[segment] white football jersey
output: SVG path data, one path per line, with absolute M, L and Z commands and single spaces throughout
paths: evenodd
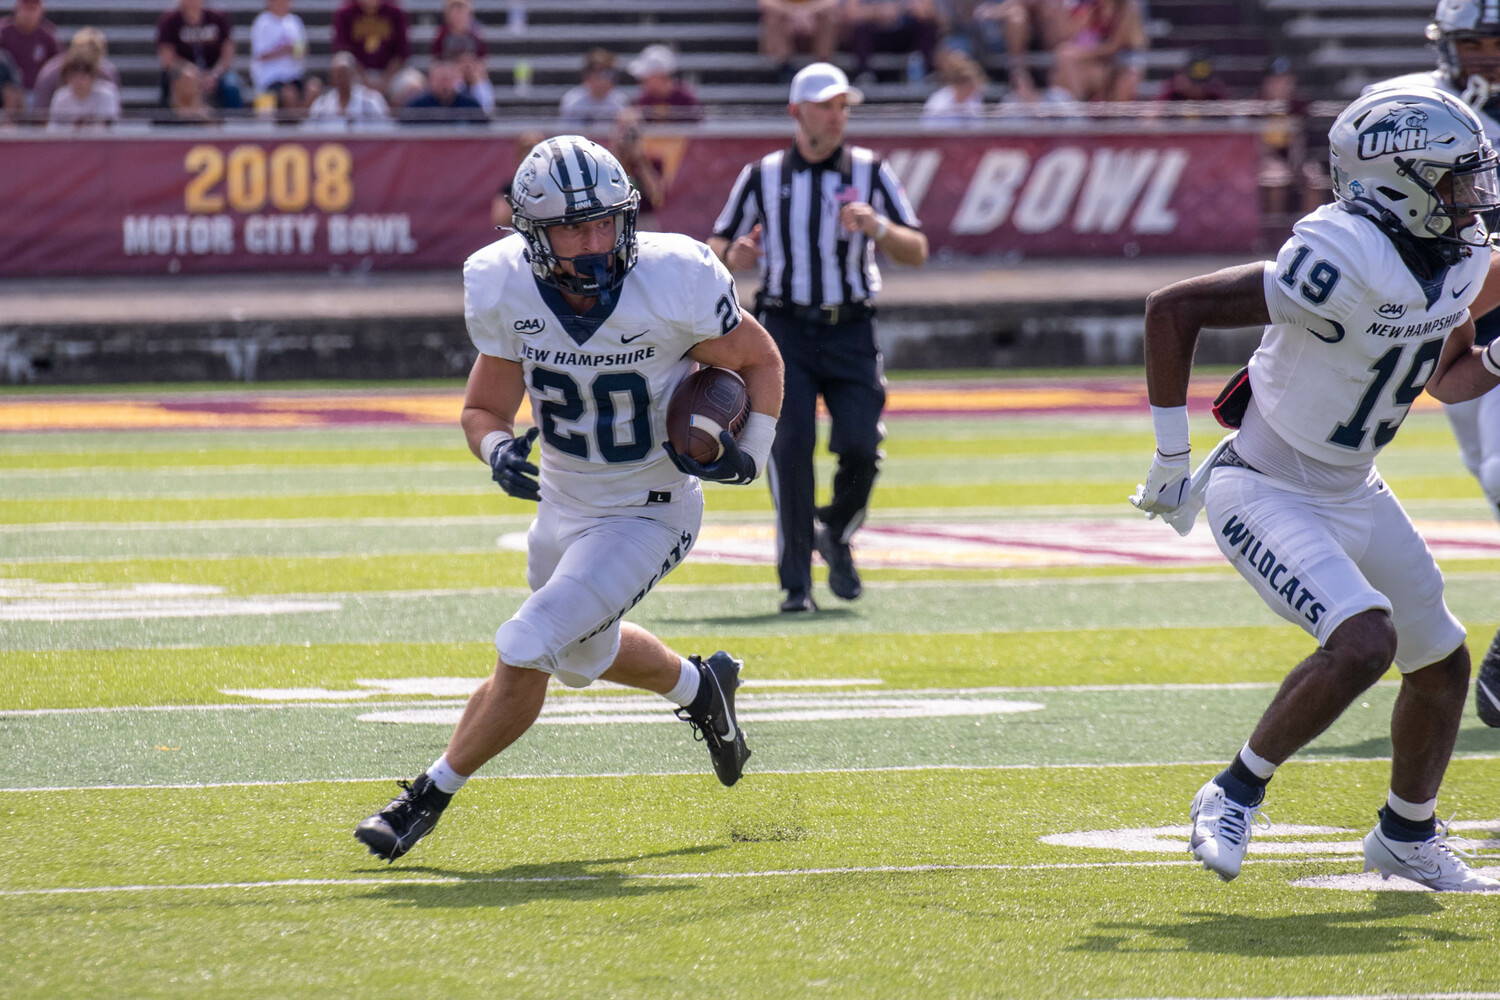
M 608 508 L 653 503 L 688 485 L 663 449 L 666 407 L 673 389 L 696 365 L 684 356 L 695 344 L 728 334 L 742 321 L 732 278 L 707 245 L 678 234 L 641 233 L 638 260 L 615 294 L 612 308 L 597 306 L 583 317 L 573 313 L 557 290 L 537 282 L 524 255 L 525 241 L 515 233 L 475 252 L 464 266 L 465 312 L 470 339 L 482 354 L 521 363 L 535 422 L 540 429 L 540 482 L 543 498 L 567 507 Z
M 1433 373 L 1447 334 L 1468 317 L 1468 307 L 1482 287 L 1490 261 L 1490 252 L 1480 248 L 1427 283 L 1419 282 L 1401 260 L 1392 242 L 1372 221 L 1327 204 L 1301 219 L 1275 261 L 1265 265 L 1263 284 L 1271 320 L 1249 365 L 1256 407 L 1274 431 L 1299 452 L 1332 466 L 1349 467 L 1371 464 L 1379 450 L 1392 439 L 1409 408 Z
M 1415 86 L 1428 87 L 1462 98 L 1462 91 L 1453 85 L 1446 74 L 1440 70 L 1409 74 L 1374 83 L 1364 88 L 1362 94 L 1391 89 L 1408 89 Z M 1500 123 L 1480 108 L 1469 105 L 1482 124 L 1487 138 L 1493 143 L 1500 139 Z

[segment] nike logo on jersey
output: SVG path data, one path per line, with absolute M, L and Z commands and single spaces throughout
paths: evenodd
M 650 332 L 649 328 L 633 336 L 623 336 L 619 339 L 622 344 L 627 344 L 639 339 Z
M 1330 336 L 1310 327 L 1306 327 L 1315 337 L 1324 342 L 1329 343 L 1336 343 L 1342 340 L 1345 335 L 1345 329 L 1341 324 L 1335 321 L 1329 320 L 1328 321 L 1334 329 L 1333 335 Z
M 1454 299 L 1457 299 L 1474 283 L 1471 281 L 1460 288 L 1453 290 L 1451 294 Z

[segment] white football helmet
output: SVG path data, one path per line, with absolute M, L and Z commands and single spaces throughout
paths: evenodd
M 519 164 L 508 199 L 512 207 L 514 228 L 526 239 L 531 269 L 539 280 L 574 294 L 599 297 L 607 303 L 637 259 L 636 222 L 639 198 L 621 164 L 607 149 L 583 137 L 566 134 L 539 142 Z M 570 257 L 575 274 L 567 274 L 556 267 L 562 259 L 554 252 L 546 229 L 553 225 L 591 221 L 617 215 L 616 242 L 609 252 Z
M 1481 123 L 1469 106 L 1450 94 L 1430 88 L 1418 88 L 1378 91 L 1355 100 L 1338 116 L 1329 133 L 1331 173 L 1337 199 L 1399 233 L 1402 228 L 1455 261 L 1466 253 L 1464 248 L 1490 245 L 1493 241 L 1486 216 L 1500 210 L 1500 178 L 1497 174 L 1498 157 L 1486 138 Z
M 1437 45 L 1439 68 L 1461 92 L 1464 100 L 1475 107 L 1482 107 L 1500 87 L 1500 52 L 1489 54 L 1462 51 L 1464 44 L 1487 38 L 1500 38 L 1500 0 L 1439 0 L 1433 22 L 1426 28 L 1426 37 Z

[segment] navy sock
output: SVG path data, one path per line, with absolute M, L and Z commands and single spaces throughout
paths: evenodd
M 1413 821 L 1400 816 L 1386 806 L 1378 810 L 1381 832 L 1387 839 L 1404 842 L 1417 842 L 1426 841 L 1436 835 L 1436 826 L 1435 815 L 1423 821 Z
M 1251 807 L 1257 806 L 1263 800 L 1267 781 L 1258 777 L 1243 764 L 1237 756 L 1230 766 L 1213 780 L 1224 790 L 1227 797 L 1242 806 Z

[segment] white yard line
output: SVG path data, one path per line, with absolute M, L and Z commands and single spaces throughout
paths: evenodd
M 858 866 L 754 871 L 746 872 L 612 873 L 589 875 L 514 877 L 501 876 L 468 878 L 440 877 L 321 879 L 294 879 L 254 882 L 142 884 L 0 890 L 0 897 L 80 895 L 131 892 L 179 892 L 272 889 L 310 887 L 355 887 L 409 884 L 418 885 L 545 884 L 609 881 L 684 881 L 963 872 L 1014 872 L 1135 868 L 1201 867 L 1197 860 L 1019 864 L 937 864 L 902 866 Z M 1246 864 L 1268 865 L 1325 862 L 1349 862 L 1347 857 L 1287 859 L 1247 859 Z
M 1225 761 L 1221 759 L 1121 762 L 1071 762 L 1040 764 L 1000 764 L 986 765 L 952 764 L 901 765 L 841 768 L 778 769 L 754 770 L 756 776 L 840 775 L 950 771 L 981 772 L 1017 771 L 1132 769 L 1157 769 L 1165 767 L 1195 767 L 1223 769 Z M 283 781 L 262 781 L 23 787 L 0 788 L 0 794 L 191 790 L 387 783 L 410 779 L 410 774 L 377 777 L 299 779 Z M 541 772 L 500 775 L 474 775 L 469 782 L 532 780 L 578 780 L 687 777 L 703 776 L 703 769 L 686 770 L 595 772 L 586 774 Z M 1389 764 L 1392 758 L 1388 757 L 1337 757 L 1297 760 L 1296 764 L 1313 766 L 1355 764 Z M 1500 754 L 1455 754 L 1454 761 L 1483 761 L 1500 760 Z

